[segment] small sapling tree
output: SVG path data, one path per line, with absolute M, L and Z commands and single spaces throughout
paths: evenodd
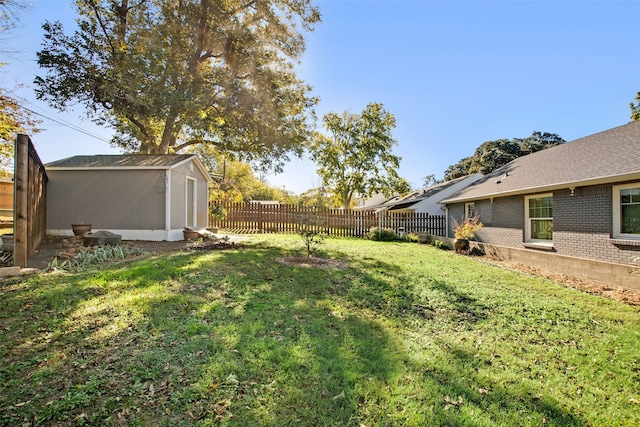
M 297 234 L 301 237 L 305 245 L 307 252 L 307 257 L 312 257 L 315 250 L 323 243 L 325 236 L 322 232 L 323 221 L 314 213 L 307 213 L 296 216 L 296 222 L 298 226 Z

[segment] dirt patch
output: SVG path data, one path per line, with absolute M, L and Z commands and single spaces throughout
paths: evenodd
M 309 268 L 340 269 L 346 268 L 347 266 L 344 262 L 333 259 L 329 259 L 313 257 L 297 256 L 291 256 L 289 257 L 284 257 L 276 258 L 276 262 L 285 265 L 292 266 L 296 266 L 304 268 Z
M 218 239 L 216 240 L 210 240 L 198 241 L 186 244 L 186 250 L 190 251 L 197 250 L 216 250 L 235 249 L 244 248 L 244 244 L 232 241 L 228 241 L 223 239 Z
M 47 236 L 40 244 L 28 260 L 27 266 L 31 268 L 46 269 L 55 257 L 60 261 L 74 258 L 79 253 L 89 249 L 83 245 L 82 237 L 78 236 L 69 237 Z M 125 246 L 138 249 L 143 252 L 162 252 L 186 249 L 188 242 L 184 241 L 171 242 L 165 241 L 156 242 L 148 241 L 125 241 L 121 244 Z

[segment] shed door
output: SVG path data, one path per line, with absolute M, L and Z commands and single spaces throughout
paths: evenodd
M 195 190 L 196 184 L 194 179 L 187 178 L 186 187 L 186 227 L 194 227 L 196 223 L 195 217 L 196 213 L 195 201 L 196 199 L 195 194 Z

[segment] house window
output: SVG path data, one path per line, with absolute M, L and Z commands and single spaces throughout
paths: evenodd
M 536 243 L 551 244 L 553 239 L 553 198 L 552 194 L 545 194 L 541 195 L 531 196 L 525 198 L 526 205 L 525 214 L 525 229 L 526 241 Z
M 475 205 L 472 201 L 471 203 L 465 203 L 465 218 L 467 218 L 467 219 L 475 217 Z
M 640 183 L 614 186 L 613 197 L 613 207 L 614 237 L 618 237 L 640 239 Z

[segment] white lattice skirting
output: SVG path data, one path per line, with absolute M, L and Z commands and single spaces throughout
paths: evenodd
M 129 230 L 107 229 L 93 229 L 92 232 L 103 230 L 111 232 L 122 236 L 122 240 L 132 240 L 155 241 L 177 241 L 184 240 L 183 229 L 166 230 Z M 74 236 L 72 229 L 47 229 L 47 235 L 54 236 Z

